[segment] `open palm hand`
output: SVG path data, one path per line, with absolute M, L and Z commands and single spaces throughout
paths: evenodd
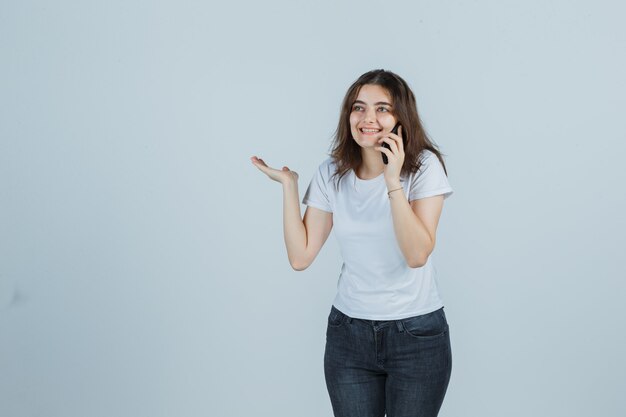
M 297 183 L 298 177 L 297 172 L 290 170 L 287 166 L 283 166 L 281 170 L 269 167 L 261 158 L 257 158 L 256 156 L 252 156 L 251 159 L 252 163 L 260 170 L 265 173 L 268 177 L 275 181 L 285 184 L 289 181 L 296 181 Z

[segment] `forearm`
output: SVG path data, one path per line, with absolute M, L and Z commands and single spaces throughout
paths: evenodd
M 389 193 L 394 230 L 399 246 L 409 266 L 414 267 L 420 267 L 426 262 L 433 248 L 433 243 L 428 231 L 420 219 L 413 211 L 403 189 Z M 400 185 L 388 188 L 390 190 L 400 188 Z
M 305 227 L 301 216 L 297 181 L 289 181 L 283 185 L 283 217 L 284 239 L 287 251 L 288 258 L 290 263 L 294 269 L 302 269 L 304 261 L 307 244 L 307 236 Z

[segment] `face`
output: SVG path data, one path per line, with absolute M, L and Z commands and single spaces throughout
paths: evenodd
M 382 135 L 391 131 L 396 123 L 396 119 L 393 113 L 392 101 L 390 96 L 384 88 L 378 85 L 367 84 L 362 86 L 355 101 L 352 105 L 350 116 L 350 124 L 352 136 L 359 146 L 363 148 L 373 148 L 378 146 L 377 141 Z

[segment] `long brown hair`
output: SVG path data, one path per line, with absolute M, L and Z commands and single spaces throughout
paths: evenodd
M 343 176 L 351 169 L 356 171 L 362 162 L 361 149 L 352 137 L 349 118 L 355 101 L 362 86 L 368 84 L 378 85 L 384 88 L 391 97 L 392 101 L 393 114 L 402 127 L 405 157 L 400 176 L 418 171 L 422 163 L 420 156 L 423 150 L 427 149 L 433 152 L 443 165 L 444 171 L 447 175 L 445 164 L 437 145 L 432 142 L 424 129 L 418 113 L 415 97 L 407 83 L 399 76 L 393 72 L 382 69 L 376 69 L 363 74 L 350 86 L 343 101 L 338 126 L 334 133 L 333 148 L 330 155 L 338 168 L 333 176 L 338 176 L 336 187 Z

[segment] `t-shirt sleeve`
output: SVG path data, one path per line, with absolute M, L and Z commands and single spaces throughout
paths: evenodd
M 327 161 L 321 164 L 318 168 L 309 184 L 302 200 L 302 204 L 320 209 L 332 213 L 332 206 L 328 186 L 329 188 Z
M 410 188 L 408 201 L 439 195 L 443 195 L 445 200 L 454 192 L 445 173 L 443 166 L 435 154 L 429 151 L 423 160 L 420 169 L 416 174 Z

